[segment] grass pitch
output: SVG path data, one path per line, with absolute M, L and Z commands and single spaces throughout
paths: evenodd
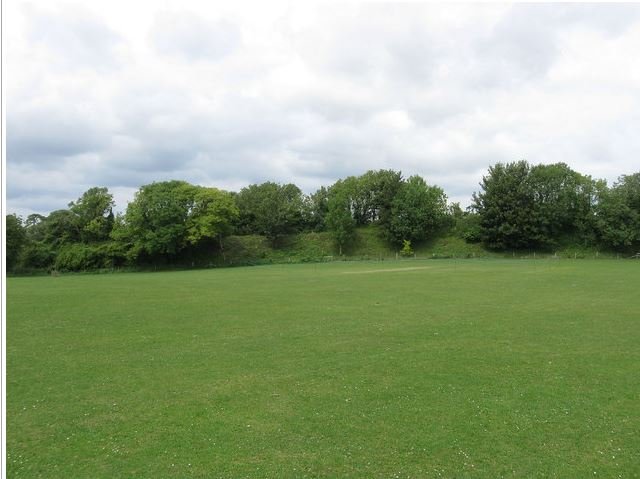
M 454 260 L 276 266 L 147 274 L 86 275 L 8 279 L 7 290 L 7 467 L 9 477 L 81 478 L 394 477 L 567 477 L 639 477 L 640 464 L 640 263 L 631 261 L 548 261 Z

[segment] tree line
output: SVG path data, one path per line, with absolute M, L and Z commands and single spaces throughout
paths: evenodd
M 400 171 L 378 170 L 342 179 L 307 196 L 295 185 L 270 182 L 249 185 L 236 193 L 175 180 L 151 183 L 140 187 L 124 213 L 115 214 L 113 195 L 104 187 L 92 187 L 65 209 L 53 211 L 48 216 L 33 214 L 24 219 L 12 214 L 6 217 L 7 270 L 50 270 L 73 271 L 160 263 L 183 262 L 196 253 L 224 253 L 224 238 L 230 235 L 262 235 L 276 246 L 286 236 L 307 231 L 331 233 L 338 255 L 353 241 L 357 227 L 377 225 L 379 232 L 391 247 L 418 243 L 444 233 L 457 235 L 470 242 L 481 242 L 488 248 L 496 250 L 532 248 L 550 250 L 564 244 L 590 246 L 619 251 L 637 251 L 640 247 L 640 173 L 622 176 L 612 186 L 574 171 L 565 164 L 534 165 L 521 161 L 491 166 L 473 197 L 471 206 L 464 212 L 458 204 L 449 202 L 443 189 L 416 175 L 404 179 Z

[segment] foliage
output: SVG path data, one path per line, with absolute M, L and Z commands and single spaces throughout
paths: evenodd
M 44 242 L 28 242 L 23 249 L 20 258 L 19 265 L 21 269 L 26 269 L 47 270 L 53 266 L 56 256 L 56 250 L 50 245 Z
M 453 231 L 455 235 L 470 243 L 477 243 L 481 242 L 482 238 L 481 218 L 480 215 L 472 211 L 465 211 L 461 216 L 455 217 Z
M 402 186 L 392 202 L 391 211 L 391 220 L 387 234 L 392 242 L 399 244 L 406 239 L 414 242 L 426 239 L 436 231 L 443 224 L 447 214 L 446 194 L 438 186 L 429 186 L 421 176 L 411 176 Z
M 216 189 L 192 185 L 183 181 L 172 180 L 154 183 L 141 187 L 134 199 L 128 206 L 124 218 L 116 223 L 113 237 L 117 240 L 130 244 L 130 256 L 135 258 L 144 255 L 151 257 L 158 256 L 175 257 L 189 245 L 193 245 L 205 240 L 217 239 L 229 233 L 238 213 L 231 197 L 228 193 Z
M 391 214 L 392 202 L 402 185 L 402 173 L 391 170 L 371 170 L 360 176 L 350 176 L 344 179 L 340 179 L 329 188 L 328 193 L 329 197 L 338 190 L 343 197 L 347 198 L 349 210 L 357 226 L 364 226 L 370 224 L 379 224 L 386 228 L 391 220 Z
M 238 230 L 243 234 L 258 234 L 263 235 L 274 242 L 285 235 L 300 231 L 304 223 L 304 201 L 302 192 L 298 187 L 292 184 L 281 185 L 273 182 L 266 182 L 259 185 L 254 184 L 244 188 L 234 197 L 239 211 Z
M 196 187 L 193 187 L 192 200 L 186 224 L 187 242 L 194 245 L 204 240 L 216 238 L 221 238 L 228 235 L 232 232 L 233 223 L 238 217 L 238 210 L 232 197 L 226 192 L 213 188 Z
M 505 164 L 499 163 L 489 168 L 488 176 L 484 176 L 480 186 L 482 191 L 473 195 L 473 208 L 480 217 L 481 238 L 489 248 L 499 249 L 548 248 L 555 246 L 565 237 L 572 237 L 578 234 L 587 239 L 593 220 L 593 206 L 598 200 L 600 184 L 572 170 L 564 163 L 531 166 L 525 161 Z
M 326 216 L 326 223 L 327 227 L 339 248 L 339 254 L 342 255 L 344 246 L 353 240 L 355 231 L 356 221 L 352 216 L 350 209 L 350 200 L 347 189 L 341 189 L 338 187 L 333 189 L 328 201 L 328 210 Z
M 640 251 L 640 172 L 632 175 L 624 175 L 620 177 L 613 187 L 603 193 L 601 200 L 597 207 L 597 218 L 596 222 L 599 237 L 605 245 L 621 251 L 627 250 L 635 252 Z
M 378 223 L 384 228 L 388 228 L 392 220 L 394 199 L 403 186 L 402 176 L 401 172 L 392 170 L 371 170 L 358 178 L 359 186 L 359 193 L 361 196 L 362 212 L 360 224 L 373 223 Z
M 55 270 L 60 271 L 81 271 L 92 270 L 111 267 L 112 265 L 111 259 L 108 254 L 107 246 L 94 243 L 92 244 L 75 243 L 73 244 L 64 245 L 57 254 L 54 265 Z
M 42 241 L 58 249 L 61 245 L 71 243 L 77 243 L 81 241 L 80 228 L 75 214 L 69 210 L 61 210 L 52 211 L 42 223 L 43 235 Z
M 410 257 L 414 255 L 414 252 L 411 246 L 411 242 L 412 241 L 404 239 L 406 240 L 403 240 L 403 245 L 400 251 L 400 255 L 404 257 Z
M 97 241 L 103 241 L 109 238 L 110 233 L 113 227 L 114 219 L 113 209 L 114 205 L 113 197 L 105 187 L 95 187 L 88 190 L 76 201 L 69 204 L 69 211 L 75 215 L 81 242 L 86 243 Z
M 316 231 L 324 231 L 326 228 L 326 217 L 328 212 L 329 190 L 323 186 L 322 187 L 305 199 L 305 222 L 309 229 Z
M 576 228 L 582 229 L 588 221 L 594 199 L 590 195 L 592 184 L 592 180 L 572 170 L 564 163 L 547 165 L 538 165 L 531 167 L 528 180 L 534 199 L 534 229 L 532 233 L 532 244 L 543 247 L 555 245 L 561 238 L 574 235 Z
M 142 185 L 124 214 L 114 215 L 114 198 L 105 187 L 90 188 L 67 208 L 53 211 L 47 215 L 31 214 L 24 221 L 13 214 L 7 217 L 7 266 L 12 271 L 58 268 L 68 270 L 80 270 L 127 265 L 182 265 L 209 264 L 219 252 L 225 260 L 224 239 L 232 234 L 262 236 L 270 242 L 268 254 L 254 261 L 281 261 L 288 258 L 321 258 L 325 253 L 364 257 L 383 257 L 408 240 L 419 253 L 428 251 L 423 246 L 436 237 L 451 235 L 498 251 L 513 250 L 555 252 L 581 250 L 636 252 L 640 249 L 640 174 L 624 175 L 609 189 L 604 181 L 579 174 L 564 164 L 534 165 L 521 161 L 491 166 L 473 197 L 473 206 L 464 212 L 458 203 L 448 204 L 443 189 L 428 184 L 419 175 L 403 179 L 400 172 L 392 170 L 371 170 L 359 176 L 346 177 L 307 196 L 295 185 L 269 182 L 251 185 L 236 194 L 174 180 Z M 303 248 L 292 254 L 293 235 L 324 232 L 334 241 L 331 248 L 320 247 L 312 253 Z M 248 249 L 241 257 L 247 262 Z
M 6 264 L 7 270 L 12 270 L 17 263 L 21 252 L 25 245 L 26 237 L 25 227 L 23 227 L 21 218 L 14 214 L 5 216 L 6 248 Z

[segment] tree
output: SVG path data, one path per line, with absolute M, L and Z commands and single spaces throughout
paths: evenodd
M 6 266 L 7 270 L 12 270 L 17 265 L 21 252 L 25 246 L 26 238 L 26 234 L 25 229 L 22 224 L 22 219 L 18 216 L 14 214 L 10 214 L 5 217 L 6 247 Z
M 576 172 L 563 163 L 547 165 L 538 165 L 531 167 L 528 180 L 534 199 L 533 210 L 535 227 L 532 231 L 531 242 L 536 245 L 543 247 L 552 247 L 565 237 L 574 243 L 576 234 L 579 229 L 582 236 L 586 233 L 583 229 L 584 223 L 591 212 L 589 196 L 591 192 L 590 187 L 591 179 Z
M 69 210 L 76 216 L 78 229 L 81 241 L 87 243 L 107 240 L 113 227 L 114 219 L 113 210 L 114 204 L 113 197 L 108 191 L 107 187 L 93 187 L 86 191 L 77 201 L 69 203 Z
M 534 196 L 529 180 L 530 165 L 525 161 L 505 164 L 499 163 L 489 168 L 488 175 L 484 176 L 480 185 L 483 191 L 473 195 L 473 208 L 480 215 L 481 221 L 482 240 L 488 247 L 496 249 L 521 248 L 532 246 L 536 242 L 533 238 L 535 229 Z
M 391 222 L 393 201 L 403 185 L 402 176 L 401 172 L 392 170 L 370 170 L 357 179 L 360 183 L 359 192 L 362 197 L 363 210 L 364 210 L 363 216 L 365 221 L 379 224 L 386 229 Z
M 328 200 L 328 210 L 326 216 L 326 224 L 339 249 L 339 254 L 342 255 L 343 249 L 354 237 L 356 223 L 352 216 L 349 198 L 347 192 L 338 188 L 332 188 L 331 194 Z
M 602 184 L 576 172 L 563 163 L 530 166 L 527 162 L 521 161 L 516 163 L 503 164 L 499 163 L 491 167 L 481 183 L 482 192 L 474 195 L 473 207 L 480 217 L 480 228 L 482 240 L 490 247 L 498 249 L 539 247 L 546 248 L 555 247 L 563 241 L 573 243 L 580 241 L 587 243 L 593 238 L 595 206 L 598 202 L 602 188 Z
M 391 220 L 387 234 L 390 240 L 397 244 L 401 244 L 403 240 L 408 240 L 414 243 L 427 238 L 434 233 L 443 225 L 447 215 L 447 200 L 443 190 L 436 186 L 429 186 L 422 177 L 416 175 L 410 177 L 402 186 L 392 202 L 391 213 Z
M 604 191 L 601 196 L 601 200 L 596 208 L 596 226 L 599 237 L 604 245 L 622 251 L 631 251 L 638 252 L 640 248 L 640 172 L 634 174 L 621 176 L 612 188 Z
M 233 198 L 229 193 L 213 188 L 194 186 L 193 191 L 192 202 L 186 225 L 187 239 L 188 243 L 195 245 L 203 241 L 210 239 L 217 239 L 221 242 L 222 237 L 230 234 L 233 227 L 233 223 L 237 220 L 239 213 Z
M 134 256 L 138 256 L 139 254 L 168 256 L 175 255 L 185 247 L 186 227 L 189 205 L 189 192 L 191 185 L 183 181 L 171 180 L 173 181 L 156 182 L 141 187 L 135 195 L 134 200 L 128 204 L 125 217 L 126 234 L 120 236 L 128 236 L 132 241 Z
M 142 186 L 128 206 L 124 217 L 116 219 L 112 237 L 123 244 L 127 244 L 130 250 L 130 257 L 135 258 L 142 254 L 153 256 L 175 257 L 187 247 L 195 245 L 203 241 L 217 239 L 230 233 L 232 225 L 238 214 L 230 194 L 217 189 L 195 186 L 183 181 L 171 180 Z
M 48 217 L 38 214 L 30 214 L 24 222 L 24 228 L 26 240 L 21 253 L 20 265 L 26 268 L 45 269 L 50 267 L 55 260 L 56 250 L 60 245 L 74 237 L 75 235 L 73 228 L 68 222 L 68 218 L 62 213 L 55 214 L 55 212 L 49 215 L 52 219 L 48 222 Z M 61 234 L 62 238 L 56 237 L 56 234 Z
M 380 224 L 386 230 L 391 218 L 391 205 L 402 184 L 402 173 L 391 170 L 371 170 L 358 177 L 352 176 L 339 180 L 329 188 L 329 192 L 335 188 L 340 189 L 348 198 L 350 210 L 353 218 L 358 226 L 362 226 L 374 223 Z
M 273 242 L 285 235 L 299 231 L 303 225 L 304 198 L 301 190 L 294 184 L 281 185 L 273 182 L 268 182 L 258 185 L 251 185 L 242 189 L 235 197 L 239 212 L 239 231 L 244 234 L 253 234 L 264 235 Z
M 305 205 L 306 205 L 305 212 L 306 219 L 305 222 L 310 229 L 316 231 L 323 231 L 326 227 L 326 217 L 328 210 L 329 190 L 323 186 L 308 197 L 306 198 Z
M 80 242 L 81 238 L 80 225 L 77 216 L 69 210 L 62 209 L 51 212 L 42 223 L 43 235 L 42 241 L 55 249 L 64 244 Z

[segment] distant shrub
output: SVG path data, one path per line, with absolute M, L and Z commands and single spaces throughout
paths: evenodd
M 403 240 L 403 246 L 401 250 L 400 251 L 401 256 L 406 257 L 410 257 L 414 255 L 414 252 L 411 246 L 411 242 L 412 241 L 404 239 L 406 240 Z

